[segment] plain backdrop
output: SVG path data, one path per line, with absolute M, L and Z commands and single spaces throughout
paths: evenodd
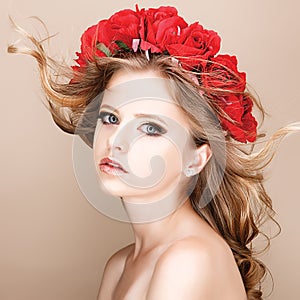
M 129 224 L 113 220 L 100 213 L 88 203 L 78 187 L 72 165 L 72 136 L 61 131 L 53 122 L 41 99 L 43 95 L 40 88 L 36 62 L 31 57 L 6 54 L 7 44 L 21 37 L 14 33 L 8 19 L 9 14 L 21 25 L 35 33 L 37 21 L 26 19 L 30 16 L 38 16 L 45 22 L 50 34 L 60 33 L 51 40 L 50 53 L 58 59 L 63 58 L 71 62 L 79 48 L 79 39 L 83 30 L 124 7 L 134 9 L 135 3 L 142 7 L 157 7 L 161 5 L 174 5 L 189 24 L 197 20 L 206 28 L 216 30 L 222 38 L 222 47 L 220 52 L 238 56 L 239 70 L 246 72 L 248 81 L 256 91 L 269 114 L 262 128 L 270 134 L 280 127 L 300 119 L 299 71 L 300 67 L 300 4 L 297 0 L 276 1 L 272 0 L 232 1 L 217 0 L 213 1 L 125 1 L 58 1 L 16 0 L 1 2 L 1 39 L 1 76 L 1 144 L 0 167 L 1 176 L 0 217 L 0 300 L 95 300 L 105 262 L 114 251 L 134 241 Z M 299 223 L 300 199 L 299 195 L 300 135 L 295 134 L 287 137 L 281 145 L 271 166 L 266 172 L 266 188 L 273 200 L 274 208 L 277 212 L 276 219 L 281 225 L 282 233 L 272 241 L 270 251 L 261 257 L 272 273 L 275 284 L 273 294 L 266 299 L 281 300 L 300 300 L 300 246 Z M 266 294 L 270 293 L 271 285 L 268 279 L 265 286 Z M 271 224 L 266 230 L 272 232 Z

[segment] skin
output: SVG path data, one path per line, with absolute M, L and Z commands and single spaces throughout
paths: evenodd
M 100 108 L 100 112 L 104 110 L 104 104 L 114 105 L 118 112 L 113 112 L 118 120 L 117 124 L 101 124 L 97 127 L 94 148 L 94 159 L 96 166 L 103 157 L 116 157 L 130 172 L 126 174 L 117 175 L 109 175 L 97 170 L 99 178 L 109 192 L 121 198 L 130 219 L 134 219 L 135 212 L 130 204 L 139 202 L 148 212 L 148 205 L 160 199 L 171 193 L 173 210 L 162 218 L 156 219 L 154 214 L 152 222 L 132 222 L 135 242 L 123 248 L 110 257 L 106 264 L 97 300 L 117 300 L 122 299 L 161 300 L 192 299 L 219 300 L 246 300 L 247 298 L 241 277 L 230 248 L 223 238 L 210 227 L 193 209 L 188 198 L 183 197 L 183 201 L 178 200 L 182 192 L 181 187 L 188 179 L 182 172 L 187 168 L 192 169 L 195 173 L 199 173 L 211 157 L 211 151 L 208 145 L 203 145 L 197 148 L 193 147 L 186 117 L 170 97 L 167 89 L 162 86 L 161 91 L 164 101 L 153 99 L 141 100 L 130 103 L 115 103 L 111 94 L 105 94 Z M 144 126 L 140 137 L 133 142 L 124 135 L 116 141 L 122 134 L 122 127 L 137 119 L 133 115 L 137 113 L 150 113 L 155 114 L 180 125 L 183 131 L 177 130 L 170 126 L 165 126 L 166 132 L 160 136 L 153 137 L 146 134 L 151 128 Z M 136 186 L 126 184 L 130 179 L 134 180 L 134 176 L 147 178 L 151 172 L 160 171 L 151 168 L 150 160 L 155 155 L 161 157 L 165 165 L 165 174 L 160 181 L 146 189 L 141 189 Z M 159 74 L 153 71 L 129 72 L 122 71 L 114 74 L 108 85 L 108 90 L 132 80 L 154 78 L 160 78 Z M 168 134 L 175 132 L 175 138 L 187 138 L 187 143 L 182 147 L 175 144 L 167 138 Z M 140 122 L 132 123 L 134 132 L 141 129 Z

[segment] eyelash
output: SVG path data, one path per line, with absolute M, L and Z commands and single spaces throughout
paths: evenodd
M 151 136 L 159 136 L 164 133 L 165 133 L 165 130 L 156 124 L 154 123 L 148 122 L 141 125 L 142 126 L 146 125 L 151 126 L 154 128 L 157 133 L 146 133 L 146 135 Z M 98 117 L 103 124 L 106 125 L 113 125 L 117 123 L 109 123 L 105 121 L 104 120 L 105 117 L 110 116 L 114 116 L 116 119 L 116 116 L 114 114 L 106 112 L 101 112 Z

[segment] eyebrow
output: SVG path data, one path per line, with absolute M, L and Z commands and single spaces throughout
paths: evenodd
M 151 118 L 159 121 L 166 125 L 168 124 L 161 118 L 156 115 L 152 114 L 148 114 L 138 113 L 139 114 L 134 114 L 135 117 L 138 117 Z M 105 104 L 104 104 L 100 107 L 103 108 L 108 108 L 112 110 L 114 112 L 115 112 L 119 114 L 119 111 L 113 107 L 109 105 Z

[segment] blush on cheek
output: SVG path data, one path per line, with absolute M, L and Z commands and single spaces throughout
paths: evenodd
M 154 145 L 150 143 L 146 143 L 143 139 L 139 139 L 132 144 L 130 146 L 130 150 L 128 153 L 128 163 L 131 173 L 141 178 L 150 176 L 152 172 L 151 167 L 151 158 L 154 156 L 158 155 L 160 156 L 158 152 L 158 149 L 154 149 Z
M 130 148 L 128 155 L 128 162 L 131 172 L 136 176 L 142 177 L 146 177 L 150 176 L 153 172 L 157 172 L 157 176 L 172 177 L 177 176 L 181 172 L 182 166 L 182 154 L 178 148 L 172 142 L 167 139 L 163 139 L 147 141 L 140 139 L 133 144 Z M 152 171 L 151 160 L 154 167 Z

